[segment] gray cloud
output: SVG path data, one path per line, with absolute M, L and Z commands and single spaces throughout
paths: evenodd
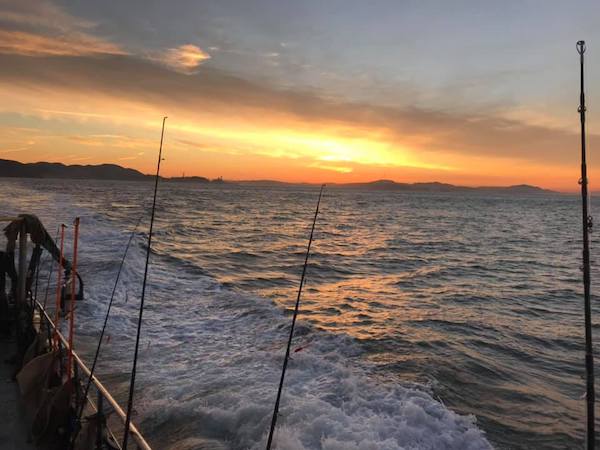
M 318 91 L 295 91 L 291 89 L 276 89 L 264 84 L 247 80 L 204 65 L 198 73 L 190 76 L 173 72 L 144 60 L 125 55 L 105 55 L 93 57 L 53 57 L 33 58 L 17 55 L 0 55 L 0 82 L 6 86 L 13 85 L 64 89 L 111 96 L 159 107 L 163 110 L 179 109 L 188 111 L 192 117 L 199 110 L 244 117 L 250 120 L 262 111 L 268 117 L 293 118 L 306 124 L 338 126 L 346 132 L 360 135 L 361 131 L 375 130 L 399 142 L 420 142 L 419 147 L 423 152 L 449 151 L 465 155 L 507 157 L 549 164 L 572 163 L 577 160 L 577 154 L 568 150 L 577 146 L 577 128 L 570 132 L 560 129 L 532 125 L 519 121 L 486 114 L 470 115 L 423 109 L 418 107 L 400 108 L 386 107 L 370 103 L 349 102 L 339 97 L 328 96 Z M 597 135 L 591 135 L 591 145 L 600 142 Z
M 73 16 L 58 6 L 48 1 L 22 0 L 15 2 L 0 0 L 0 53 L 19 54 L 31 56 L 62 55 L 117 54 L 126 53 L 119 46 L 103 38 L 93 34 L 93 29 L 97 26 L 94 22 L 81 18 Z

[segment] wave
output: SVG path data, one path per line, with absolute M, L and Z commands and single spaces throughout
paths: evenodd
M 283 309 L 270 300 L 225 287 L 202 268 L 158 251 L 152 255 L 136 387 L 136 421 L 156 448 L 257 450 L 263 448 L 271 417 L 290 319 Z M 473 416 L 461 416 L 434 399 L 425 386 L 418 388 L 397 378 L 385 379 L 374 374 L 374 369 L 362 356 L 365 350 L 355 339 L 343 334 L 319 330 L 302 320 L 301 315 L 285 385 L 274 448 L 285 450 L 355 450 L 438 449 L 475 450 L 492 448 Z M 73 206 L 63 197 L 53 212 L 69 217 L 82 216 L 80 270 L 87 282 L 87 298 L 78 309 L 77 333 L 80 352 L 89 355 L 101 324 L 124 244 L 128 240 L 130 224 L 115 218 L 108 220 L 86 206 Z M 123 401 L 126 391 L 126 374 L 130 365 L 145 248 L 144 233 L 139 232 L 127 258 L 102 355 L 99 373 Z M 38 212 L 42 218 L 50 213 L 40 208 Z

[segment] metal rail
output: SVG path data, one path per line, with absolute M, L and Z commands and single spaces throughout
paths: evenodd
M 92 382 L 98 391 L 99 399 L 104 399 L 109 403 L 125 425 L 126 415 L 122 408 L 109 392 L 105 386 L 94 376 L 92 376 Z M 49 325 L 56 333 L 56 335 L 64 347 L 69 349 L 68 341 L 56 327 L 46 311 L 36 298 L 35 303 L 43 317 Z M 134 424 L 130 423 L 129 428 L 129 432 L 137 446 L 142 450 L 153 450 L 143 437 L 140 432 Z M 90 370 L 75 351 L 73 351 L 73 360 L 86 377 L 90 376 Z M 117 443 L 116 439 L 113 444 Z

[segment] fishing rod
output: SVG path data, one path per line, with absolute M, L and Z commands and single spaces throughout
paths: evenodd
M 76 216 L 74 223 L 73 259 L 71 274 L 71 298 L 69 311 L 70 311 L 68 340 L 69 348 L 67 363 L 67 379 L 71 381 L 71 373 L 73 361 L 73 347 L 75 311 L 75 300 L 76 298 L 75 291 L 77 268 L 77 260 L 78 242 L 80 218 Z
M 284 381 L 288 363 L 290 356 L 290 350 L 293 337 L 295 324 L 298 314 L 301 295 L 306 273 L 311 246 L 313 239 L 314 231 L 319 210 L 320 203 L 325 185 L 323 184 L 320 190 L 317 204 L 313 220 L 304 263 L 293 316 L 288 340 L 286 350 L 285 357 L 283 363 L 281 376 L 274 408 L 266 449 L 267 450 L 271 449 L 274 433 L 279 412 L 279 408 Z
M 138 228 L 143 216 L 140 216 L 133 230 L 130 235 L 123 254 L 121 260 L 106 312 L 102 329 L 99 337 L 97 346 L 90 372 L 82 398 L 82 402 L 79 408 L 76 420 L 76 427 L 71 438 L 70 449 L 74 447 L 76 439 L 81 429 L 81 419 L 85 405 L 85 399 L 87 398 L 92 381 L 94 377 L 96 367 L 110 314 L 122 270 L 124 266 L 125 260 L 132 241 Z
M 165 124 L 167 117 L 163 118 L 158 158 L 154 189 L 149 232 L 148 237 L 145 266 L 140 304 L 139 309 L 136 338 L 133 363 L 130 382 L 124 435 L 122 445 L 122 450 L 127 450 L 127 446 L 130 426 L 134 392 L 140 336 L 143 312 L 149 262 L 151 247 L 154 220 L 155 214 L 158 183 L 160 176 L 160 167 L 162 159 L 162 152 Z
M 584 88 L 584 55 L 586 48 L 584 41 L 577 41 L 577 50 L 580 56 L 580 105 L 578 109 L 581 125 L 581 178 L 579 182 L 581 186 L 582 206 L 583 253 L 584 310 L 585 318 L 585 350 L 586 384 L 587 422 L 586 443 L 588 449 L 595 449 L 595 410 L 594 366 L 592 340 L 591 303 L 591 291 L 589 235 L 593 224 L 593 220 L 588 211 L 588 184 L 586 158 L 585 116 L 586 110 Z
M 56 293 L 55 316 L 55 329 L 54 338 L 55 348 L 60 348 L 60 342 L 58 336 L 59 323 L 60 319 L 60 314 L 62 306 L 61 300 L 62 282 L 61 277 L 62 273 L 61 271 L 62 267 L 64 247 L 64 236 L 66 225 L 64 224 L 60 225 L 61 229 L 60 234 L 61 238 L 60 245 L 60 255 L 58 267 L 57 278 Z

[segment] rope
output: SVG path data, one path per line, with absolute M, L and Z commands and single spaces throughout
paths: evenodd
M 150 255 L 154 220 L 155 216 L 157 192 L 162 156 L 162 152 L 165 124 L 167 117 L 163 118 L 160 144 L 155 181 L 150 224 L 143 281 L 138 318 L 136 338 L 133 363 L 130 382 L 125 426 L 122 449 L 127 450 L 127 446 L 133 405 L 133 400 L 138 357 L 139 351 L 139 345 L 144 306 L 145 295 L 149 262 Z
M 49 292 L 49 288 L 50 284 L 51 276 L 53 272 L 54 268 L 54 258 L 51 258 L 51 263 L 50 268 L 48 274 L 47 282 L 45 290 L 45 296 L 43 306 L 44 310 L 46 310 L 47 301 Z M 58 239 L 59 233 L 59 227 L 57 227 L 57 231 L 55 239 L 55 243 Z
M 293 337 L 294 329 L 299 310 L 299 306 L 302 290 L 304 283 L 311 246 L 313 239 L 314 231 L 319 210 L 320 203 L 325 185 L 322 185 L 320 190 L 309 239 L 303 268 L 293 316 L 285 356 L 283 363 L 282 371 L 275 405 L 269 434 L 266 449 L 267 450 L 271 449 L 273 437 L 279 412 L 279 408 L 284 380 L 287 367 L 290 356 L 290 350 Z
M 141 215 L 130 235 L 123 254 L 121 260 L 108 305 L 104 320 L 103 326 L 99 337 L 97 346 L 90 372 L 82 398 L 82 402 L 77 415 L 76 424 L 78 424 L 73 434 L 69 448 L 72 449 L 81 427 L 79 426 L 85 405 L 85 401 L 88 395 L 94 375 L 104 337 L 108 321 L 122 270 L 123 269 L 127 254 L 138 227 L 142 219 Z

